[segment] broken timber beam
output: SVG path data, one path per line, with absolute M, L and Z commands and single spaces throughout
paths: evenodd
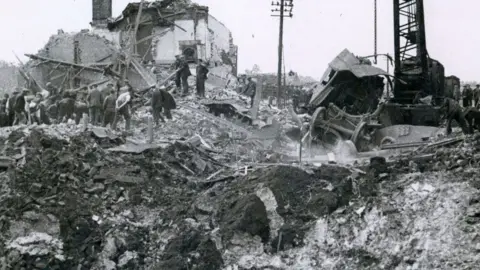
M 150 86 L 139 91 L 142 93 L 147 91 L 152 88 L 152 87 L 157 86 L 159 87 L 164 85 L 165 84 L 175 76 L 175 74 L 181 69 L 178 69 L 176 70 L 167 77 L 166 79 L 159 83 L 155 85 Z
M 80 64 L 76 64 L 68 62 L 52 59 L 47 58 L 35 55 L 27 54 L 24 55 L 35 60 L 40 60 L 47 61 L 52 63 L 56 63 L 65 66 L 74 67 L 83 69 L 95 72 L 102 73 L 105 71 L 102 69 L 86 66 Z

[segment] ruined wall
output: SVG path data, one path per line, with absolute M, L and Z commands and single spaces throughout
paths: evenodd
M 170 27 L 155 27 L 154 30 L 155 37 L 153 40 L 153 45 L 154 49 L 155 47 L 154 58 L 157 63 L 171 63 L 175 61 L 175 55 L 181 53 L 179 43 L 181 41 L 185 41 L 199 39 L 196 37 L 201 37 L 201 35 L 196 33 L 194 20 L 175 20 L 175 24 L 181 27 L 187 31 L 184 31 L 178 27 L 174 26 Z M 201 39 L 202 43 L 205 41 Z
M 113 44 L 115 47 L 120 48 L 120 32 L 118 31 L 109 31 L 108 29 L 102 28 L 92 28 L 91 31 L 92 34 L 104 38 Z
M 207 46 L 207 54 L 210 52 L 209 58 L 212 65 L 216 63 L 217 65 L 223 62 L 222 59 L 222 54 L 230 52 L 230 30 L 224 25 L 212 16 L 210 14 L 208 17 L 208 40 L 209 46 Z
M 79 63 L 88 64 L 106 62 L 110 62 L 112 58 L 106 58 L 110 55 L 114 55 L 116 51 L 115 44 L 104 38 L 89 31 L 83 31 L 76 33 L 61 33 L 51 36 L 49 40 L 46 44 L 37 54 L 47 58 L 73 63 L 74 61 L 74 41 L 79 41 Z M 36 67 L 31 67 L 30 72 L 40 85 L 43 86 L 50 81 L 57 86 L 61 85 L 64 79 L 67 68 L 60 67 L 54 70 L 55 64 L 43 64 Z M 86 83 L 96 81 L 102 78 L 102 74 L 87 71 L 83 71 L 78 75 L 83 78 Z
M 153 28 L 154 28 L 152 24 L 147 24 L 149 25 L 142 25 L 138 28 L 137 35 L 137 53 L 140 58 L 144 60 L 149 61 L 153 60 L 152 54 L 151 52 L 152 40 L 151 36 L 153 32 Z
M 17 67 L 12 64 L 1 61 L 0 62 L 0 94 L 12 92 L 12 91 L 18 84 L 18 77 L 20 76 L 18 71 L 18 67 Z M 0 98 L 2 97 L 1 95 Z
M 77 33 L 63 33 L 52 36 L 44 47 L 38 53 L 38 55 L 58 60 L 70 62 L 74 62 L 74 47 L 73 45 L 75 40 L 79 41 L 80 57 L 80 62 L 85 63 L 94 63 L 101 59 L 106 57 L 115 51 L 115 47 L 113 43 L 106 39 L 89 31 L 84 31 Z M 108 62 L 108 60 L 100 61 L 103 62 Z
M 74 41 L 78 39 L 79 45 L 79 64 L 110 63 L 118 56 L 118 43 L 115 43 L 95 33 L 101 33 L 105 34 L 107 33 L 98 29 L 92 31 L 84 31 L 77 33 L 62 33 L 52 36 L 43 48 L 36 54 L 48 58 L 73 63 L 74 61 Z M 61 68 L 53 69 L 57 64 L 48 63 L 35 66 L 38 61 L 29 61 L 28 65 L 30 73 L 43 88 L 48 81 L 57 86 L 60 86 L 64 80 L 67 68 Z M 83 71 L 77 74 L 81 79 L 81 83 L 85 84 L 101 80 L 105 78 L 102 74 L 89 71 Z M 146 86 L 142 79 L 133 71 L 128 73 L 128 77 L 134 87 L 141 88 Z M 78 70 L 71 72 L 76 74 Z M 115 37 L 113 32 L 111 36 Z
M 153 31 L 155 36 L 152 41 L 152 48 L 155 48 L 152 52 L 153 57 L 157 63 L 163 64 L 164 63 L 172 63 L 175 59 L 174 57 L 177 52 L 178 42 L 176 42 L 173 26 L 171 27 L 155 27 Z
M 208 24 L 206 19 L 205 18 L 201 18 L 197 20 L 196 31 L 196 37 L 195 35 L 196 40 L 200 40 L 201 41 L 201 45 L 199 45 L 197 49 L 198 51 L 198 58 L 204 60 L 204 61 L 208 60 L 209 56 L 207 48 L 207 44 L 209 44 L 209 42 L 207 42 L 208 38 Z

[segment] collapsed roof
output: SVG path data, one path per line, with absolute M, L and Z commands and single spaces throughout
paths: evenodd
M 162 16 L 180 13 L 186 9 L 195 7 L 197 9 L 204 10 L 208 12 L 208 7 L 199 5 L 194 3 L 189 0 L 161 0 L 159 1 L 144 3 L 142 10 L 145 12 L 152 11 L 152 14 L 155 14 L 157 18 L 155 19 L 161 21 Z M 126 18 L 135 13 L 139 10 L 141 2 L 133 2 L 128 4 L 119 16 L 110 20 L 107 25 L 108 29 L 112 30 Z
M 333 103 L 341 108 L 346 106 L 348 111 L 352 113 L 364 113 L 375 109 L 383 91 L 383 78 L 378 76 L 389 76 L 388 72 L 362 61 L 345 48 L 341 53 L 334 58 L 323 75 L 320 83 L 314 92 L 310 101 L 310 105 L 315 107 L 322 106 L 328 106 L 329 103 Z

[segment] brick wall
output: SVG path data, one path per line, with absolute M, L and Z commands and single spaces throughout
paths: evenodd
M 92 21 L 93 25 L 105 24 L 107 19 L 111 17 L 112 17 L 112 0 L 92 0 Z

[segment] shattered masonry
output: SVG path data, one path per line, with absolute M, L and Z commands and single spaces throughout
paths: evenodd
M 181 1 L 172 7 L 162 8 L 166 5 L 162 2 L 155 2 L 142 10 L 141 24 L 137 34 L 137 54 L 146 61 L 154 60 L 158 64 L 173 64 L 175 54 L 184 54 L 194 62 L 198 59 L 209 61 L 212 66 L 227 64 L 233 67 L 233 75 L 236 75 L 237 47 L 233 42 L 231 32 L 219 21 L 209 14 L 208 7 L 187 2 L 182 4 Z M 105 24 L 93 24 L 95 32 L 106 37 L 122 46 L 128 43 L 130 37 L 126 34 L 131 26 L 131 22 L 135 21 L 139 7 L 139 3 L 129 3 L 120 16 L 114 19 L 107 24 L 109 32 L 105 31 Z M 102 8 L 108 9 L 107 5 Z

